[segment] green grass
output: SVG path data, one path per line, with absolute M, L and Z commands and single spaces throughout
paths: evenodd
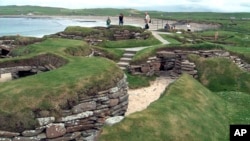
M 234 91 L 230 91 L 232 92 L 223 92 L 215 93 L 222 98 L 226 101 L 227 101 L 226 110 L 226 111 L 230 124 L 250 124 L 250 102 L 249 104 L 250 98 L 250 94 L 248 94 L 240 92 Z
M 186 140 L 199 141 L 208 140 L 206 141 L 215 140 L 228 140 L 228 134 L 229 130 L 228 121 L 225 111 L 226 102 L 222 99 L 204 87 L 197 81 L 187 75 L 184 75 L 171 85 L 158 101 L 152 103 L 146 110 L 127 116 L 122 122 L 111 127 L 106 126 L 104 129 L 100 138 L 101 141 L 109 141 L 107 140 L 118 141 L 128 140 L 135 141 L 141 141 L 150 140 L 157 141 L 168 140 L 179 141 Z
M 101 33 L 100 30 L 88 27 L 74 26 L 68 26 L 63 32 L 64 34 L 71 35 L 76 35 L 85 37 L 88 36 L 95 34 L 99 34 Z
M 99 51 L 106 57 L 116 62 L 120 60 L 120 59 L 123 55 L 125 51 L 120 49 L 113 49 L 100 47 L 96 46 L 92 46 L 93 49 Z
M 65 49 L 65 48 L 79 46 L 87 46 L 87 43 L 86 43 L 82 41 L 72 40 L 56 38 L 50 38 L 40 43 L 34 44 L 27 46 L 19 48 L 18 48 L 15 50 L 13 50 L 13 53 L 19 55 L 17 56 L 32 55 L 46 52 L 47 53 L 55 53 L 58 55 L 67 55 L 64 53 Z
M 49 111 L 56 116 L 60 113 L 60 107 L 67 105 L 67 99 L 72 99 L 77 100 L 77 95 L 79 92 L 91 94 L 95 94 L 100 90 L 106 89 L 112 87 L 117 80 L 117 78 L 123 78 L 123 73 L 113 61 L 99 57 L 92 57 L 78 56 L 83 54 L 79 54 L 76 56 L 72 56 L 67 50 L 73 50 L 77 49 L 81 50 L 85 47 L 88 48 L 87 44 L 81 41 L 64 39 L 48 39 L 42 42 L 19 48 L 14 52 L 20 56 L 20 57 L 13 59 L 13 61 L 20 60 L 27 58 L 31 58 L 40 54 L 53 54 L 62 57 L 67 60 L 67 64 L 55 70 L 11 81 L 3 83 L 1 83 L 0 96 L 0 125 L 2 130 L 6 129 L 10 130 L 13 129 L 14 131 L 20 129 L 15 129 L 18 123 L 23 122 L 23 128 L 29 129 L 34 126 L 34 117 L 26 115 L 33 115 L 32 112 L 38 109 Z M 91 89 L 91 93 L 87 92 Z M 12 61 L 12 58 L 7 60 Z M 9 119 L 5 120 L 7 116 Z M 25 55 L 23 57 L 19 55 Z
M 149 38 L 145 39 L 131 39 L 125 40 L 113 41 L 107 40 L 100 44 L 98 45 L 106 48 L 126 48 L 139 47 L 155 45 L 159 45 L 160 43 L 160 41 L 155 38 L 151 35 L 150 34 Z
M 238 32 L 228 31 L 224 31 L 220 29 L 219 30 L 203 31 L 195 33 L 195 35 L 206 40 L 205 37 L 210 37 L 212 39 L 211 41 L 218 43 L 231 45 L 239 47 L 249 47 L 250 40 L 250 36 L 246 34 L 243 34 Z M 214 39 L 215 32 L 218 32 L 218 37 L 217 41 L 213 41 Z
M 131 73 L 126 73 L 127 77 L 128 85 L 130 89 L 135 89 L 145 87 L 150 86 L 150 81 L 156 80 L 155 79 L 156 77 L 155 76 L 147 77 L 149 76 L 134 75 L 129 74 Z
M 239 91 L 243 92 L 248 93 L 250 94 L 250 74 L 249 72 L 245 72 L 239 69 L 233 62 L 228 59 L 222 58 L 211 58 L 207 59 L 195 56 L 191 56 L 191 60 L 195 62 L 198 72 L 199 78 L 198 78 L 200 82 L 211 90 L 216 92 L 223 91 Z
M 182 44 L 182 43 L 174 38 L 173 37 L 172 35 L 160 34 L 161 37 L 170 42 L 170 44 Z
M 132 65 L 137 64 L 144 63 L 148 58 L 155 55 L 157 51 L 157 49 L 160 49 L 166 47 L 163 45 L 156 45 L 158 46 L 154 46 L 143 49 L 137 52 L 136 54 L 132 59 L 131 64 L 134 64 Z

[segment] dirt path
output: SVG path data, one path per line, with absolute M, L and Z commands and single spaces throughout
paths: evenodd
M 138 89 L 131 90 L 131 89 L 128 90 L 129 98 L 129 102 L 127 111 L 125 114 L 126 116 L 135 112 L 141 111 L 147 108 L 152 102 L 156 101 L 165 90 L 168 85 L 175 80 L 168 77 L 166 77 L 160 76 L 162 77 L 159 77 L 154 81 L 150 83 L 152 84 L 148 87 L 146 87 Z

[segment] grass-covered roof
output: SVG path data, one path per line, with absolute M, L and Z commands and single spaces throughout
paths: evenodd
M 47 39 L 43 42 L 30 45 L 26 47 L 22 47 L 12 52 L 17 55 L 26 55 L 24 56 L 20 56 L 14 59 L 14 61 L 30 58 L 42 54 L 52 54 L 58 56 L 67 61 L 65 65 L 57 69 L 48 72 L 40 73 L 36 75 L 23 78 L 3 83 L 1 83 L 0 96 L 0 123 L 4 124 L 6 123 L 10 125 L 13 123 L 23 122 L 24 126 L 30 127 L 30 123 L 31 125 L 35 124 L 31 122 L 33 117 L 32 112 L 38 109 L 43 110 L 60 110 L 60 107 L 66 103 L 68 99 L 77 99 L 77 95 L 80 91 L 87 95 L 87 91 L 92 87 L 96 87 L 96 91 L 111 88 L 117 80 L 117 78 L 123 78 L 123 73 L 113 61 L 99 57 L 86 57 L 91 51 L 85 42 L 76 40 L 58 39 L 52 38 L 54 39 Z M 78 52 L 78 56 L 72 56 L 72 52 Z M 7 121 L 3 121 L 8 117 L 9 117 Z M 8 59 L 11 63 L 12 60 Z

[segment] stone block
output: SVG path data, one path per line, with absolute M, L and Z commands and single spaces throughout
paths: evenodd
M 115 111 L 121 108 L 123 106 L 121 105 L 117 105 L 113 107 L 112 106 L 111 111 Z
M 51 124 L 47 126 L 46 130 L 46 134 L 47 138 L 55 138 L 65 135 L 66 131 L 65 125 L 63 124 Z
M 221 57 L 229 57 L 230 55 L 230 53 L 229 52 L 225 52 L 221 54 Z
M 152 62 L 151 65 L 153 68 L 153 69 L 157 71 L 160 70 L 161 63 L 159 62 Z
M 84 112 L 74 115 L 63 117 L 60 118 L 59 121 L 66 122 L 68 121 L 80 119 L 89 117 L 93 115 L 93 111 L 88 111 Z
M 114 99 L 115 99 L 121 96 L 122 95 L 124 94 L 120 91 L 115 93 L 109 94 L 109 98 Z
M 36 136 L 43 132 L 44 129 L 38 129 L 36 130 L 26 130 L 22 132 L 22 134 L 23 136 L 28 137 Z
M 117 117 L 112 117 L 108 118 L 105 122 L 105 124 L 111 126 L 122 121 L 124 118 L 123 116 L 115 116 Z
M 159 58 L 165 58 L 163 59 L 170 58 L 175 58 L 175 56 L 176 56 L 174 52 L 162 51 L 158 51 L 160 52 L 157 52 L 156 56 Z
M 95 110 L 94 112 L 94 116 L 96 116 L 110 109 L 107 108 L 105 109 Z
M 142 66 L 141 68 L 141 72 L 144 73 L 146 73 L 150 71 L 150 66 Z
M 109 92 L 111 94 L 115 93 L 119 91 L 118 87 L 114 87 L 110 89 Z
M 96 102 L 92 101 L 90 102 L 82 103 L 77 105 L 72 108 L 73 115 L 74 114 L 76 114 L 81 113 L 86 111 L 90 111 L 96 109 Z
M 87 141 L 97 141 L 101 133 L 100 131 L 97 131 L 90 133 L 90 135 L 83 138 L 85 139 L 82 140 Z
M 75 140 L 81 136 L 81 132 L 76 132 L 72 133 L 69 133 L 65 135 L 62 137 L 57 138 L 53 139 L 48 139 L 48 141 L 70 141 Z
M 0 137 L 4 137 L 9 138 L 15 137 L 20 135 L 20 133 L 15 132 L 1 131 L 0 132 Z
M 109 93 L 109 90 L 103 90 L 105 91 L 101 91 L 96 94 L 100 95 L 107 94 Z
M 80 125 L 69 127 L 68 126 L 66 130 L 67 132 L 68 133 L 73 132 L 86 130 L 94 128 L 94 124 L 86 124 L 84 125 Z
M 98 105 L 96 109 L 98 110 L 103 109 L 105 109 L 109 107 L 109 105 L 100 105 L 99 106 Z
M 125 95 L 119 98 L 119 101 L 122 102 L 127 101 L 129 96 L 128 94 L 126 95 Z
M 110 106 L 111 107 L 115 106 L 119 103 L 119 99 L 110 99 L 109 107 Z
M 11 141 L 40 141 L 40 139 L 36 137 L 16 137 Z
M 101 96 L 103 97 L 99 97 L 95 100 L 100 101 L 108 101 L 109 100 L 108 96 Z
M 10 73 L 6 73 L 4 74 L 0 74 L 0 83 L 3 82 L 4 82 L 12 80 L 12 74 Z
M 8 138 L 1 138 L 0 136 L 0 141 L 12 141 L 12 139 Z
M 45 133 L 40 133 L 42 134 L 37 135 L 37 138 L 41 140 L 47 138 Z
M 42 126 L 47 125 L 54 122 L 55 121 L 55 117 L 47 117 L 43 118 L 37 118 L 39 125 Z

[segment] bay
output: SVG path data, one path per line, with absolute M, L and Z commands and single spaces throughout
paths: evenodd
M 106 26 L 106 22 L 103 20 L 98 20 L 80 19 L 60 18 L 32 18 L 26 17 L 24 18 L 0 18 L 0 36 L 13 35 L 29 36 L 38 37 L 43 37 L 44 35 L 48 35 L 56 33 L 62 31 L 68 26 L 78 26 L 89 27 L 102 26 L 102 27 Z

